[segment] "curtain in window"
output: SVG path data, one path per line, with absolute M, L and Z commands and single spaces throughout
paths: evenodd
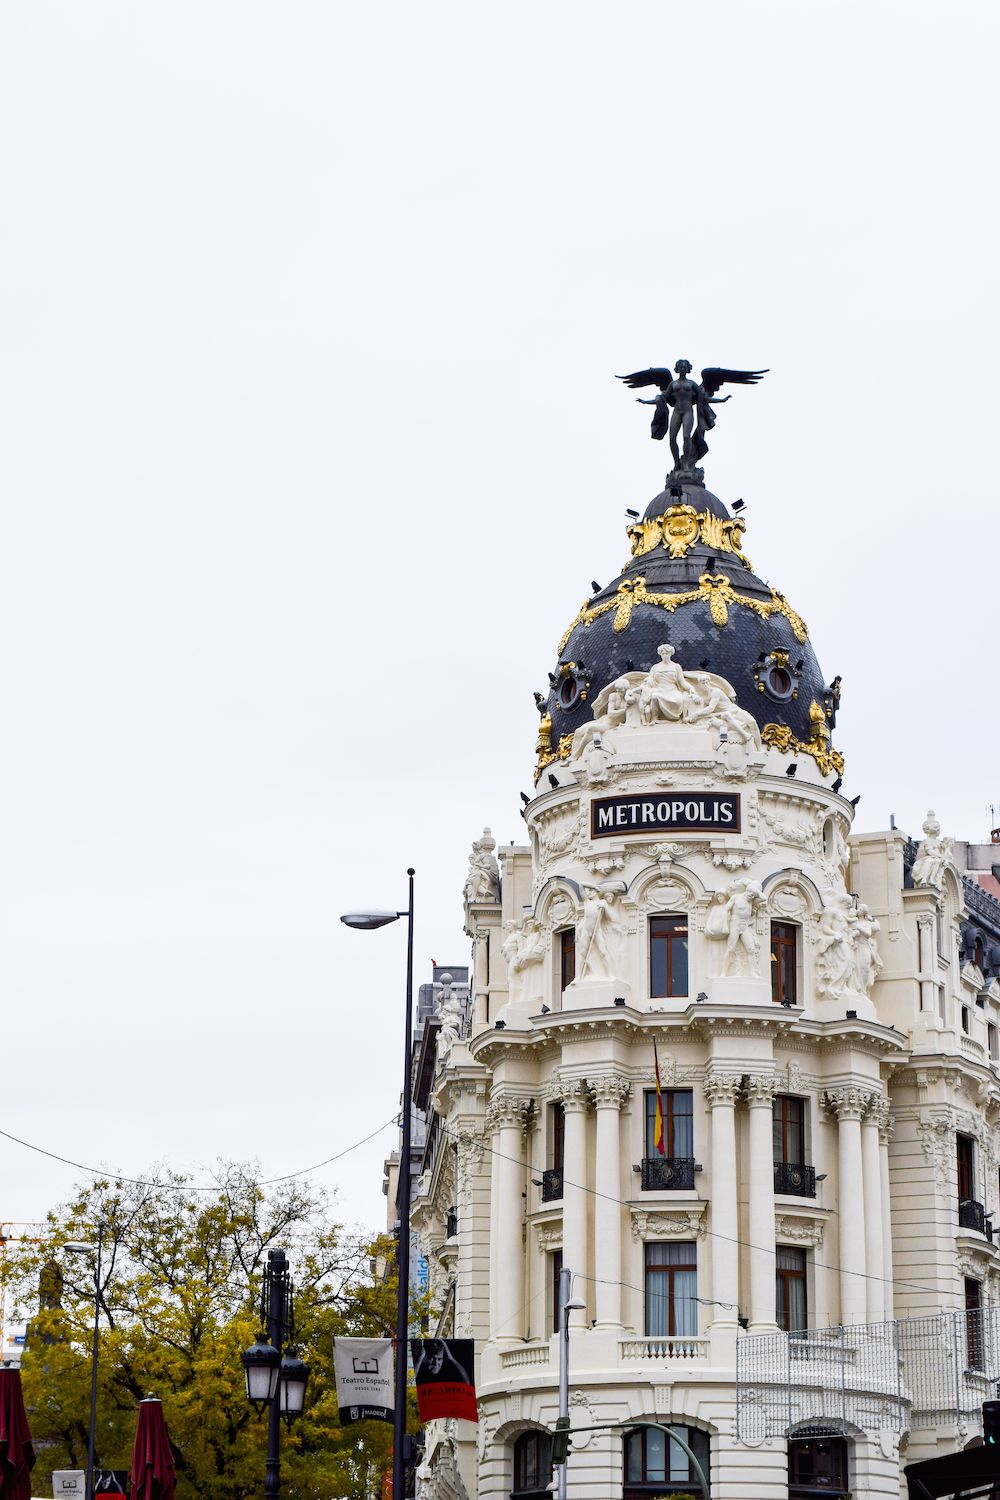
M 696 1254 L 695 1247 L 689 1243 L 655 1243 L 646 1245 L 646 1311 L 647 1335 L 653 1337 L 682 1336 L 698 1336 Z
M 805 1254 L 802 1250 L 780 1247 L 776 1248 L 776 1271 L 787 1273 L 779 1279 L 783 1283 L 787 1300 L 787 1331 L 803 1331 L 807 1326 L 807 1316 Z

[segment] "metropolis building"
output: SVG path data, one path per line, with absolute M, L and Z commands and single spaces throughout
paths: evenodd
M 628 561 L 612 583 L 586 598 L 535 669 L 550 676 L 540 707 L 534 786 L 516 842 L 498 849 L 488 830 L 475 842 L 463 896 L 472 954 L 469 984 L 423 1027 L 415 1094 L 427 1120 L 412 1217 L 429 1270 L 431 1333 L 476 1339 L 480 1424 L 432 1423 L 418 1479 L 421 1496 L 525 1500 L 550 1492 L 549 1444 L 557 1413 L 559 1269 L 573 1271 L 569 1345 L 569 1500 L 629 1500 L 700 1493 L 696 1456 L 713 1500 L 800 1500 L 815 1495 L 899 1496 L 903 1463 L 964 1447 L 981 1431 L 980 1404 L 997 1390 L 1000 1266 L 991 1220 L 999 1211 L 1000 846 L 955 844 L 929 814 L 919 840 L 895 829 L 856 833 L 835 740 L 841 681 L 822 670 L 804 618 L 809 602 L 765 585 L 743 549 L 745 526 L 688 465 L 627 528 Z M 662 1093 L 663 1149 L 655 1148 L 655 1044 Z

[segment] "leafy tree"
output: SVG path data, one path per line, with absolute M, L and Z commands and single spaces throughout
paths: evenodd
M 97 1224 L 104 1222 L 104 1253 L 99 1293 L 101 1324 L 96 1462 L 101 1467 L 128 1468 L 139 1400 L 149 1393 L 160 1397 L 176 1456 L 178 1500 L 241 1500 L 262 1491 L 267 1427 L 247 1403 L 240 1355 L 260 1329 L 260 1280 L 268 1248 L 285 1248 L 295 1283 L 296 1337 L 311 1371 L 305 1413 L 282 1439 L 282 1489 L 293 1500 L 363 1499 L 377 1492 L 379 1475 L 390 1465 L 391 1427 L 371 1422 L 340 1429 L 330 1343 L 338 1335 L 387 1336 L 394 1324 L 395 1281 L 375 1275 L 375 1261 L 391 1256 L 391 1243 L 347 1235 L 331 1218 L 326 1193 L 296 1180 L 265 1192 L 245 1164 L 221 1164 L 212 1192 L 196 1192 L 187 1177 L 153 1172 L 158 1187 L 110 1179 L 87 1183 L 64 1208 L 49 1215 L 52 1237 L 44 1246 L 24 1246 L 8 1265 L 22 1315 L 32 1319 L 22 1370 L 25 1394 L 37 1450 L 36 1489 L 54 1469 L 86 1465 L 94 1297 L 93 1260 L 60 1250 L 67 1240 L 97 1241 Z

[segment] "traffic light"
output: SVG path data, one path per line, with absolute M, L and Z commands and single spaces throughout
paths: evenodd
M 1000 1446 L 1000 1400 L 984 1401 L 982 1406 L 984 1443 L 988 1446 Z
M 570 1438 L 570 1416 L 559 1416 L 556 1421 L 556 1426 L 552 1437 L 551 1454 L 551 1461 L 554 1466 L 567 1463 Z M 1000 1403 L 986 1403 L 990 1405 L 996 1405 L 1000 1410 Z

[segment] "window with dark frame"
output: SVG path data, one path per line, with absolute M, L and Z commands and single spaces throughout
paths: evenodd
M 625 1437 L 623 1500 L 642 1500 L 655 1495 L 669 1495 L 680 1492 L 700 1494 L 700 1488 L 694 1467 L 688 1455 L 677 1441 L 659 1427 L 639 1427 Z M 695 1456 L 708 1482 L 710 1477 L 709 1435 L 697 1428 L 671 1423 L 683 1437 Z
M 651 998 L 685 997 L 689 994 L 688 939 L 688 919 L 683 915 L 649 917 L 649 961 Z
M 806 1253 L 803 1249 L 778 1245 L 775 1250 L 776 1262 L 776 1320 L 780 1329 L 791 1334 L 805 1332 L 808 1322 L 807 1291 L 807 1266 Z
M 647 1242 L 644 1246 L 645 1290 L 645 1333 L 647 1337 L 696 1337 L 698 1330 L 697 1277 L 697 1251 L 694 1242 Z
M 969 1201 L 975 1198 L 974 1148 L 975 1144 L 971 1137 L 958 1133 L 956 1139 L 957 1190 L 959 1201 Z
M 848 1463 L 847 1442 L 843 1437 L 830 1435 L 805 1439 L 790 1438 L 788 1444 L 788 1500 L 809 1500 L 815 1496 L 838 1497 L 848 1493 Z
M 770 955 L 771 965 L 771 993 L 773 1003 L 797 1004 L 797 928 L 794 924 L 783 922 L 772 922 Z
M 805 1164 L 805 1099 L 789 1095 L 775 1095 L 773 1102 L 773 1160 L 775 1164 L 800 1166 Z
M 669 1158 L 693 1159 L 693 1091 L 685 1089 L 668 1089 L 662 1091 L 664 1139 L 664 1157 Z M 655 1145 L 656 1089 L 645 1091 L 645 1155 L 648 1159 L 659 1155 Z
M 553 1102 L 548 1109 L 548 1122 L 547 1165 L 542 1175 L 542 1202 L 558 1201 L 563 1195 L 563 1181 L 565 1130 L 565 1111 L 562 1102 Z
M 973 1370 L 980 1370 L 984 1369 L 983 1346 L 981 1283 L 974 1278 L 966 1277 L 964 1281 L 964 1295 L 966 1315 L 966 1344 L 968 1367 Z
M 560 1285 L 563 1256 L 561 1248 L 549 1253 L 549 1263 L 551 1282 L 550 1296 L 551 1332 L 555 1334 L 560 1334 Z
M 560 978 L 561 990 L 565 990 L 575 979 L 575 928 L 567 928 L 560 931 Z
M 510 1494 L 520 1500 L 535 1500 L 550 1496 L 549 1486 L 552 1480 L 551 1441 L 548 1432 L 530 1431 L 521 1434 L 515 1441 L 513 1449 L 513 1488 Z

